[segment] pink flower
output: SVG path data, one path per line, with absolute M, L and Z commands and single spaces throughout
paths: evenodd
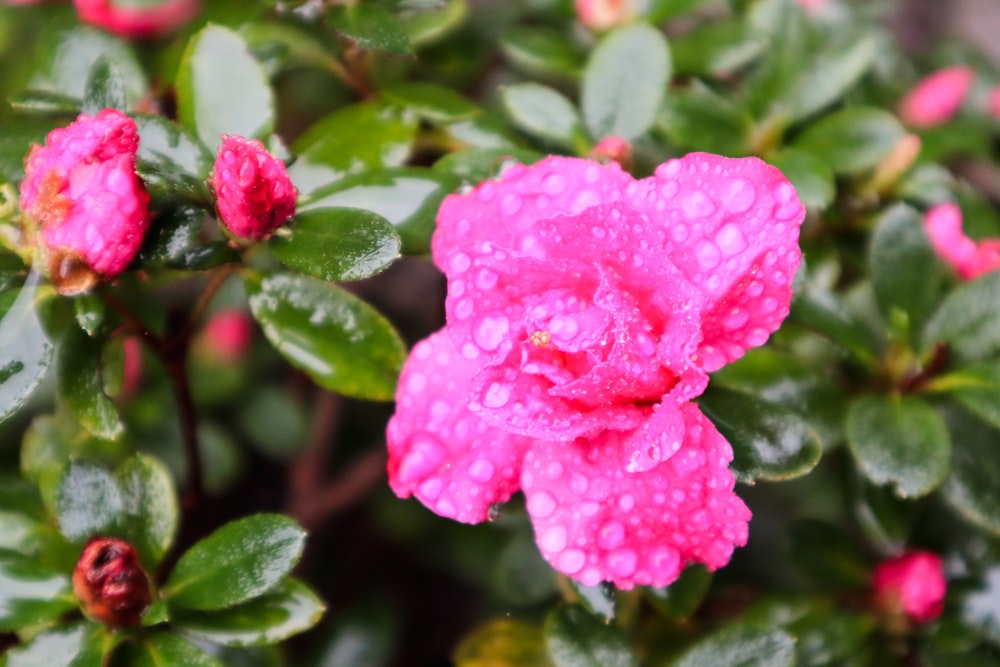
M 142 39 L 161 36 L 176 30 L 190 21 L 200 10 L 200 0 L 164 0 L 158 4 L 147 2 L 128 2 L 121 0 L 73 0 L 80 20 L 97 26 L 124 37 Z
M 901 614 L 918 623 L 925 623 L 935 619 L 941 614 L 947 586 L 943 571 L 941 558 L 932 552 L 915 550 L 878 564 L 874 571 L 873 578 L 876 605 L 883 611 L 893 615 Z
M 66 293 L 84 291 L 96 278 L 111 278 L 122 272 L 137 254 L 149 224 L 148 195 L 135 170 L 138 136 L 135 122 L 117 110 L 104 108 L 95 118 L 82 113 L 71 125 L 50 131 L 43 146 L 34 145 L 25 160 L 26 176 L 20 187 L 21 206 L 28 217 L 26 227 L 30 236 L 38 233 L 53 281 Z
M 962 232 L 962 214 L 960 209 L 955 203 L 944 203 L 935 206 L 926 213 L 924 220 L 924 226 L 933 250 L 964 279 L 970 280 L 1000 268 L 1000 239 L 989 239 L 977 243 Z
M 996 119 L 1000 119 L 1000 85 L 991 90 L 988 96 L 988 109 L 990 114 Z
M 211 178 L 211 184 L 217 196 L 217 207 L 222 223 L 235 236 L 259 241 L 267 239 L 277 228 L 292 218 L 295 213 L 297 192 L 287 175 L 284 163 L 270 155 L 259 140 L 248 140 L 239 136 L 223 135 L 218 151 Z
M 254 322 L 249 313 L 241 309 L 230 309 L 219 312 L 211 318 L 205 329 L 206 344 L 209 352 L 216 358 L 225 363 L 234 364 L 243 358 L 251 346 L 254 329 Z
M 575 9 L 578 20 L 589 29 L 601 32 L 605 31 L 628 22 L 633 18 L 634 14 L 631 0 L 575 0 Z
M 802 258 L 796 240 L 805 212 L 791 184 L 775 169 L 755 158 L 735 159 L 693 153 L 660 166 L 652 177 L 636 181 L 615 163 L 604 165 L 581 159 L 550 157 L 530 167 L 518 165 L 466 194 L 448 196 L 440 209 L 432 242 L 433 260 L 448 278 L 447 326 L 415 345 L 399 380 L 396 411 L 387 428 L 390 485 L 401 498 L 413 495 L 438 514 L 472 524 L 487 519 L 490 508 L 522 488 L 542 555 L 558 570 L 589 585 L 608 579 L 620 587 L 670 584 L 688 562 L 701 562 L 713 569 L 726 565 L 735 546 L 745 544 L 750 512 L 734 492 L 730 446 L 691 400 L 704 391 L 710 373 L 764 342 L 788 314 L 792 278 Z
M 633 149 L 631 143 L 620 137 L 611 135 L 601 139 L 594 147 L 591 152 L 591 157 L 596 160 L 602 162 L 613 161 L 617 162 L 627 169 L 632 166 L 633 158 Z
M 828 2 L 828 0 L 796 0 L 797 4 L 806 11 L 812 13 L 818 13 Z
M 976 75 L 970 67 L 962 66 L 954 66 L 939 70 L 923 79 L 905 95 L 899 106 L 899 114 L 904 123 L 914 127 L 932 127 L 946 122 L 954 116 L 966 97 Z
M 141 385 L 143 376 L 142 345 L 140 339 L 134 336 L 129 336 L 122 339 L 123 353 L 123 378 L 119 396 L 123 399 L 128 399 L 136 395 Z

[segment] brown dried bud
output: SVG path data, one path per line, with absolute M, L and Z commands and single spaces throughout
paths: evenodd
M 142 567 L 137 553 L 131 545 L 119 539 L 107 537 L 92 537 L 85 547 L 73 573 L 73 588 L 86 615 L 111 627 L 126 627 L 138 625 L 150 604 L 151 596 L 148 578 Z

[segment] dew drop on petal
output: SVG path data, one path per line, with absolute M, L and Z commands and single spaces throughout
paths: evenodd
M 447 455 L 447 448 L 433 437 L 425 433 L 415 436 L 409 450 L 402 458 L 397 476 L 400 482 L 404 484 L 414 482 L 425 477 L 430 473 L 436 470 L 445 459 Z
M 608 554 L 606 560 L 607 566 L 611 573 L 619 577 L 625 578 L 631 576 L 635 571 L 637 564 L 637 555 L 632 549 L 621 549 Z
M 571 214 L 576 215 L 589 208 L 594 207 L 600 204 L 600 198 L 598 194 L 589 190 L 584 190 L 578 194 L 574 199 L 571 206 Z
M 497 192 L 497 187 L 495 183 L 491 181 L 487 181 L 480 186 L 477 191 L 477 197 L 481 202 L 488 203 L 492 201 L 495 197 Z
M 625 538 L 625 528 L 620 522 L 614 521 L 610 521 L 601 526 L 598 532 L 598 546 L 609 551 L 623 545 Z
M 557 480 L 564 474 L 564 467 L 559 461 L 553 461 L 546 467 L 546 476 L 551 480 Z
M 795 217 L 800 212 L 801 206 L 798 202 L 794 188 L 790 183 L 782 182 L 774 189 L 773 194 L 776 202 L 773 214 L 776 219 L 781 220 L 789 220 Z
M 488 351 L 496 350 L 504 339 L 509 330 L 509 321 L 505 315 L 496 315 L 483 317 L 479 322 L 473 333 L 473 338 L 476 344 L 482 349 Z
M 546 528 L 539 540 L 539 545 L 542 550 L 551 553 L 557 553 L 565 549 L 567 545 L 567 531 L 564 526 L 557 524 Z
M 701 241 L 696 248 L 696 256 L 697 260 L 702 267 L 706 269 L 711 269 L 717 266 L 721 260 L 721 253 L 718 246 L 709 241 Z
M 749 314 L 747 310 L 739 307 L 734 307 L 727 316 L 724 322 L 725 327 L 731 330 L 739 329 L 745 325 L 749 319 Z
M 539 491 L 530 494 L 527 499 L 526 506 L 527 510 L 532 517 L 539 519 L 543 519 L 551 515 L 557 509 L 557 504 L 554 498 L 548 493 L 544 491 Z
M 693 220 L 704 218 L 713 214 L 716 209 L 715 205 L 709 197 L 699 190 L 694 190 L 685 195 L 681 203 L 681 207 L 686 217 Z
M 661 185 L 660 189 L 660 193 L 662 197 L 669 199 L 675 196 L 679 189 L 679 186 L 677 182 L 673 180 L 668 180 Z
M 591 165 L 585 170 L 584 175 L 584 180 L 588 183 L 592 184 L 597 182 L 600 178 L 601 174 L 600 168 L 596 165 Z
M 648 561 L 648 567 L 653 577 L 657 579 L 671 578 L 677 575 L 680 565 L 680 557 L 678 551 L 670 547 L 657 547 L 649 554 Z
M 583 475 L 579 473 L 575 473 L 571 476 L 570 483 L 570 487 L 573 492 L 579 495 L 582 495 L 586 493 L 589 487 L 589 480 Z
M 451 256 L 449 260 L 449 269 L 456 274 L 464 273 L 469 267 L 471 263 L 470 257 L 466 253 L 458 252 Z
M 431 501 L 436 500 L 440 495 L 443 489 L 443 484 L 442 479 L 435 477 L 426 480 L 419 485 L 418 492 L 421 497 Z
M 754 347 L 762 345 L 767 342 L 769 335 L 767 330 L 758 327 L 751 330 L 747 336 L 747 342 L 749 345 Z
M 514 193 L 509 193 L 504 195 L 500 203 L 500 211 L 503 215 L 512 216 L 516 214 L 520 211 L 522 205 L 522 201 L 520 196 Z
M 476 274 L 475 280 L 477 287 L 483 290 L 489 290 L 496 286 L 498 279 L 498 275 L 489 269 L 485 268 L 481 268 Z
M 579 331 L 579 325 L 576 319 L 560 315 L 556 315 L 551 320 L 549 324 L 549 330 L 553 337 L 563 340 L 569 340 L 576 336 Z
M 474 481 L 482 483 L 486 483 L 492 480 L 495 470 L 492 463 L 484 459 L 477 459 L 468 467 L 468 477 Z
M 725 208 L 733 213 L 742 213 L 748 210 L 754 204 L 756 197 L 756 191 L 753 185 L 745 179 L 741 178 L 736 178 L 729 181 L 723 186 L 720 197 Z
M 498 382 L 493 382 L 487 389 L 483 398 L 483 405 L 488 408 L 500 408 L 508 403 L 510 396 L 510 389 L 505 385 Z
M 618 505 L 619 509 L 626 512 L 632 510 L 635 503 L 634 496 L 627 494 L 620 497 L 618 501 Z
M 721 228 L 716 236 L 716 243 L 726 257 L 736 255 L 744 251 L 748 245 L 747 240 L 739 226 L 733 223 L 728 223 Z
M 542 186 L 545 192 L 551 195 L 558 195 L 565 191 L 567 184 L 567 180 L 562 174 L 556 173 L 551 173 L 543 179 Z
M 674 223 L 671 228 L 671 235 L 674 240 L 679 243 L 683 243 L 689 238 L 690 232 L 687 226 L 678 223 Z
M 474 310 L 474 304 L 472 300 L 468 298 L 462 298 L 456 305 L 454 309 L 454 314 L 457 319 L 462 320 L 468 319 L 472 314 Z
M 586 561 L 586 557 L 583 551 L 575 549 L 570 549 L 560 554 L 557 563 L 557 569 L 565 574 L 572 575 L 580 571 L 583 567 Z
M 427 386 L 427 379 L 425 375 L 421 373 L 414 373 L 407 378 L 406 385 L 407 390 L 414 393 L 419 393 Z

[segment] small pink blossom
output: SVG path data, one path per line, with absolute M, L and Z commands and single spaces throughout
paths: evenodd
M 798 5 L 808 12 L 813 13 L 818 13 L 830 0 L 796 0 Z
M 602 162 L 612 161 L 617 162 L 627 169 L 631 168 L 633 160 L 633 149 L 630 142 L 620 137 L 611 135 L 604 138 L 597 143 L 591 151 L 591 157 L 596 160 Z
M 127 2 L 119 0 L 73 0 L 81 21 L 92 24 L 124 37 L 138 39 L 144 39 L 162 36 L 182 27 L 197 15 L 200 10 L 200 0 L 164 0 L 158 4 Z
M 20 187 L 21 205 L 27 217 L 26 226 L 30 236 L 38 234 L 51 277 L 57 284 L 82 270 L 101 278 L 111 278 L 122 272 L 137 254 L 149 224 L 148 195 L 135 170 L 138 136 L 135 123 L 119 111 L 105 108 L 94 117 L 84 114 L 68 126 L 50 131 L 43 146 L 34 145 L 25 160 L 26 175 Z M 75 282 L 66 281 L 64 292 L 79 291 Z
M 932 127 L 946 122 L 954 116 L 965 99 L 972 85 L 975 75 L 974 70 L 966 66 L 951 66 L 937 71 L 918 82 L 904 97 L 899 106 L 899 115 L 905 124 L 915 127 Z
M 574 4 L 577 17 L 581 24 L 592 30 L 600 32 L 606 31 L 612 28 L 629 22 L 634 17 L 634 10 L 632 6 L 632 0 L 575 0 Z
M 236 363 L 244 357 L 251 346 L 254 329 L 254 321 L 250 314 L 242 309 L 228 309 L 215 314 L 209 321 L 205 329 L 205 339 L 208 350 L 214 357 L 227 364 Z
M 1000 239 L 990 239 L 977 242 L 965 235 L 962 229 L 962 213 L 957 205 L 949 202 L 934 206 L 925 214 L 924 227 L 932 247 L 939 257 L 951 266 L 963 279 L 970 280 L 1000 268 Z
M 989 112 L 995 119 L 1000 119 L 1000 86 L 997 86 L 990 91 L 987 102 Z
M 119 396 L 126 400 L 136 395 L 141 385 L 143 376 L 142 345 L 140 339 L 134 336 L 129 336 L 122 339 L 123 355 L 123 378 Z
M 270 154 L 259 140 L 248 140 L 239 136 L 223 135 L 211 176 L 211 184 L 217 198 L 217 208 L 223 225 L 236 237 L 259 241 L 267 239 L 279 227 L 291 219 L 295 213 L 297 192 L 287 175 L 285 165 Z
M 940 556 L 930 552 L 915 550 L 878 564 L 873 573 L 873 582 L 876 606 L 890 615 L 902 614 L 914 622 L 925 623 L 935 619 L 941 614 L 947 587 Z
M 445 328 L 415 345 L 399 380 L 396 411 L 387 428 L 390 485 L 401 498 L 413 495 L 438 514 L 472 524 L 488 518 L 490 507 L 522 489 L 541 553 L 556 569 L 588 585 L 607 579 L 620 587 L 670 584 L 687 563 L 700 562 L 713 569 L 726 565 L 734 548 L 746 543 L 750 512 L 734 492 L 730 446 L 691 400 L 703 392 L 710 373 L 764 342 L 788 314 L 792 279 L 802 257 L 796 240 L 805 212 L 791 185 L 778 171 L 755 158 L 733 159 L 695 153 L 660 166 L 652 177 L 636 181 L 615 163 L 603 165 L 587 160 L 552 156 L 530 167 L 517 165 L 466 194 L 449 196 L 442 204 L 432 242 L 432 258 L 448 279 Z

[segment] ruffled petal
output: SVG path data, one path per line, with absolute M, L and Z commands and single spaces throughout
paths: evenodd
M 609 431 L 596 440 L 571 443 L 535 442 L 525 458 L 521 481 L 541 554 L 559 571 L 588 585 L 608 580 L 624 590 L 637 585 L 663 586 L 672 583 L 686 564 L 698 562 L 713 570 L 727 564 L 734 548 L 746 543 L 750 511 L 733 491 L 734 479 L 727 466 L 732 457 L 730 446 L 693 403 L 679 407 L 684 419 L 684 443 L 674 456 L 649 471 L 629 474 L 620 464 L 627 435 Z
M 703 338 L 699 355 L 703 369 L 710 372 L 742 356 L 746 349 L 763 344 L 788 313 L 791 296 L 791 283 L 802 257 L 796 240 L 806 213 L 792 186 L 778 170 L 755 158 L 732 159 L 704 153 L 693 153 L 660 166 L 653 177 L 640 181 L 639 192 L 628 201 L 668 229 L 667 256 L 704 294 L 708 302 L 703 312 Z
M 413 495 L 439 515 L 471 524 L 486 520 L 491 504 L 505 501 L 519 488 L 519 477 L 523 458 L 531 441 L 527 438 L 497 430 L 468 410 L 470 380 L 479 366 L 462 357 L 455 348 L 446 332 L 442 330 L 415 345 L 402 371 L 396 395 L 396 410 L 387 427 L 388 469 L 390 486 L 397 495 L 404 498 Z

